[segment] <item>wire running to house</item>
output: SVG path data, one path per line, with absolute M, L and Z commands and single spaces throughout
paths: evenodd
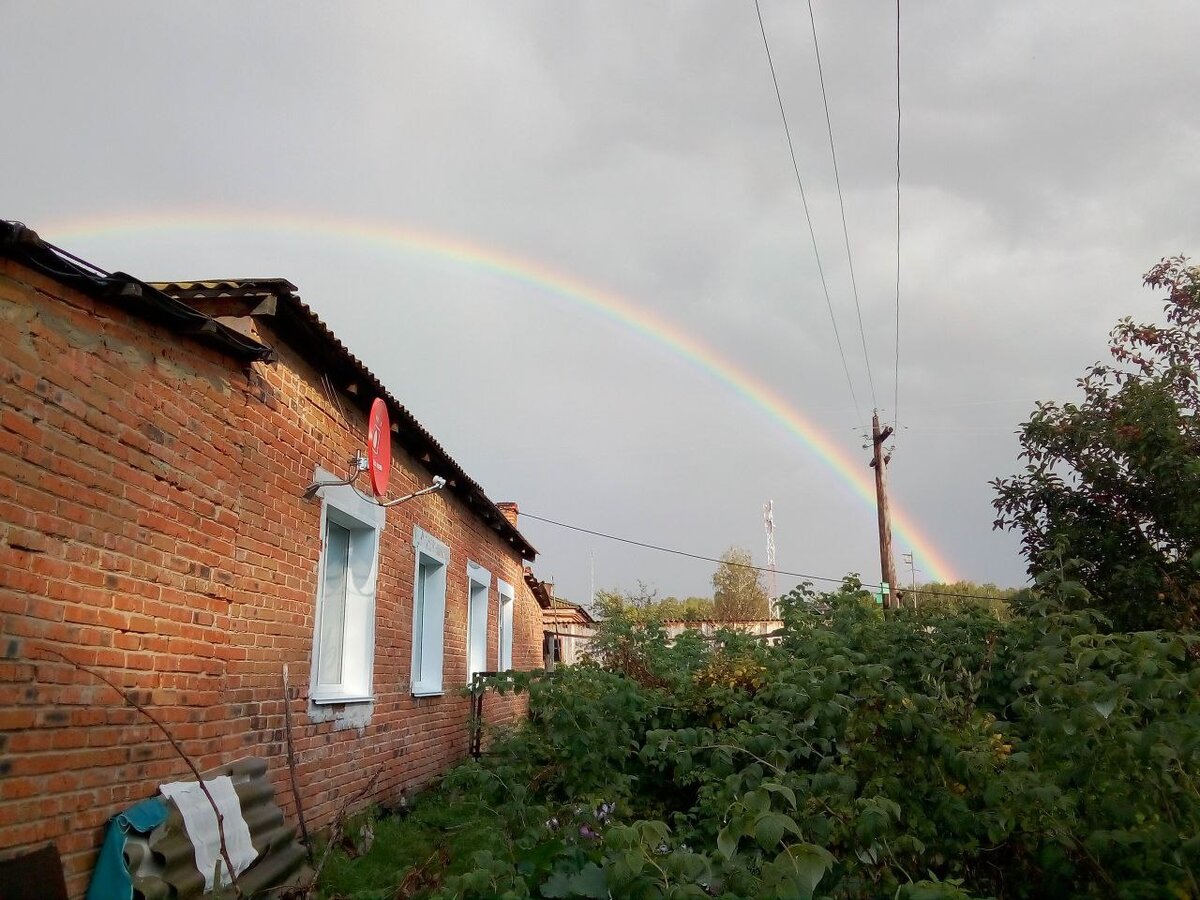
M 520 513 L 521 517 L 538 521 L 557 527 L 602 538 L 616 542 L 691 559 L 768 573 L 773 570 L 747 563 L 740 563 L 622 537 L 599 531 L 569 524 L 532 514 L 522 509 Z M 812 581 L 819 581 L 840 584 L 846 581 L 844 577 L 825 576 L 775 569 L 776 574 Z M 938 596 L 955 598 L 976 600 L 980 598 L 969 595 L 938 592 Z M 878 583 L 859 582 L 864 589 L 879 590 L 883 587 Z
M 893 422 L 895 428 L 899 429 L 898 395 L 899 391 L 901 255 L 901 35 L 900 0 L 896 0 L 896 160 L 896 234 L 895 285 L 895 356 Z
M 850 242 L 834 136 L 832 128 L 830 110 L 824 77 L 812 0 L 808 0 L 808 7 L 812 35 L 826 122 L 836 187 L 843 230 L 844 242 L 852 290 L 866 369 L 873 405 L 878 407 L 865 331 Z
M 833 308 L 806 195 L 799 169 L 793 142 L 765 29 L 759 1 L 755 0 L 756 12 L 783 126 L 795 177 L 803 207 L 823 291 L 832 326 L 836 344 L 842 363 L 850 394 L 856 410 L 856 420 L 862 421 L 862 417 Z

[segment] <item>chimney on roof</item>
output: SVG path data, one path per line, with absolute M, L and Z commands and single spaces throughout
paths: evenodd
M 509 523 L 516 529 L 518 521 L 519 508 L 517 502 L 499 502 L 496 505 Z

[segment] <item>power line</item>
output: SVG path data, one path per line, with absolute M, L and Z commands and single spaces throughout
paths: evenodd
M 755 0 L 755 8 L 784 129 L 788 148 L 806 219 L 822 287 L 828 309 L 838 351 L 842 361 L 847 383 L 856 411 L 856 419 L 861 421 L 862 418 L 832 305 L 826 278 L 820 256 L 814 228 L 801 176 L 799 170 L 793 143 L 763 21 L 759 0 Z
M 815 53 L 824 108 L 840 212 L 849 271 L 864 357 L 873 406 L 877 404 L 860 302 L 852 256 L 839 170 L 824 77 L 812 4 L 812 0 L 808 0 L 808 8 Z
M 768 568 L 746 563 L 739 563 L 622 537 L 538 516 L 521 510 L 520 517 L 531 519 L 565 529 L 633 546 L 696 560 L 720 564 L 762 572 L 771 572 Z M 828 582 L 840 584 L 844 581 L 844 577 L 823 576 L 775 569 L 776 574 L 808 580 Z M 939 593 L 939 596 L 967 599 L 981 599 L 970 595 Z M 879 589 L 881 584 L 860 582 L 863 588 Z
M 900 288 L 901 206 L 901 85 L 900 0 L 896 0 L 896 229 L 895 313 L 895 359 L 893 421 L 895 426 L 899 429 L 898 398 L 899 376 L 900 326 Z
M 639 541 L 560 522 L 528 513 L 522 509 L 520 516 L 532 519 L 566 529 L 642 548 L 712 563 L 722 564 L 764 572 L 770 572 L 768 568 L 745 563 L 738 563 Z M 844 579 L 784 571 L 776 569 L 776 573 L 792 577 L 839 583 Z

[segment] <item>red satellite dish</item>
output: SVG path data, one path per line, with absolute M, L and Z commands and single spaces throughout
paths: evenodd
M 367 449 L 370 477 L 373 490 L 377 497 L 382 497 L 386 492 L 389 480 L 391 459 L 390 444 L 390 426 L 387 408 L 382 398 L 376 398 L 373 402 L 369 416 Z

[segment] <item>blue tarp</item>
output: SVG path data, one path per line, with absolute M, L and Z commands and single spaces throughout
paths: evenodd
M 116 816 L 110 821 L 85 900 L 131 900 L 133 893 L 131 875 L 127 868 L 124 856 L 126 837 L 131 830 L 145 836 L 167 818 L 167 805 L 161 797 L 151 797 Z

